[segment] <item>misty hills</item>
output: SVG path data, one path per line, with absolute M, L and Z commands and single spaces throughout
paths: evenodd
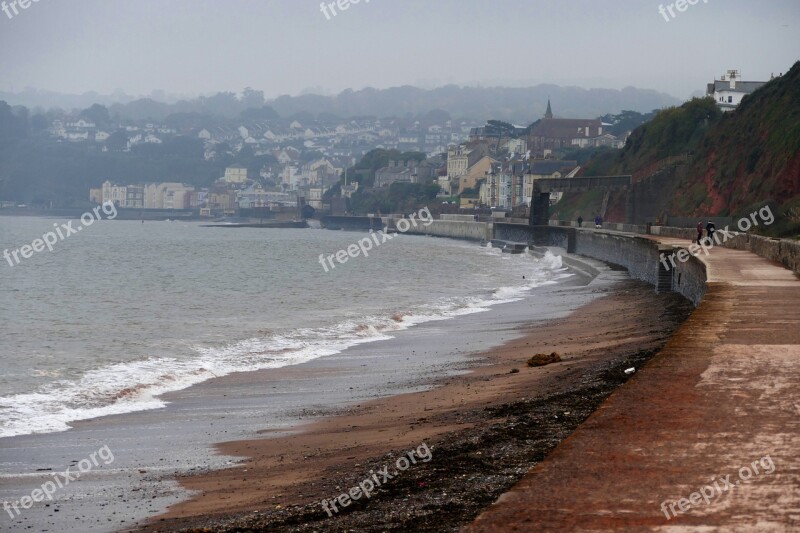
M 407 86 L 380 90 L 367 88 L 357 91 L 347 90 L 334 97 L 307 95 L 293 97 L 283 96 L 267 103 L 282 116 L 303 111 L 314 113 L 331 113 L 341 116 L 365 115 L 384 116 L 418 116 L 434 110 L 446 110 L 454 119 L 471 118 L 482 120 L 491 118 L 526 124 L 544 116 L 548 98 L 552 100 L 556 114 L 565 118 L 597 117 L 606 113 L 618 113 L 624 110 L 644 112 L 681 103 L 676 99 L 663 93 L 630 87 L 621 90 L 605 89 L 586 89 L 553 85 L 541 85 L 525 88 L 484 88 L 449 86 L 428 90 Z
M 27 90 L 20 93 L 0 92 L 0 99 L 12 105 L 23 105 L 30 108 L 40 107 L 46 110 L 57 106 L 68 111 L 87 108 L 94 104 L 106 105 L 113 116 L 123 119 L 161 121 L 171 114 L 194 113 L 226 118 L 238 118 L 243 111 L 264 108 L 284 118 L 300 115 L 332 115 L 343 118 L 362 116 L 387 117 L 420 117 L 432 111 L 445 111 L 454 119 L 469 119 L 484 120 L 491 118 L 526 124 L 544 115 L 548 99 L 552 100 L 555 114 L 564 118 L 587 118 L 629 110 L 644 112 L 680 104 L 679 100 L 669 95 L 652 90 L 629 87 L 622 89 L 587 89 L 546 84 L 523 88 L 489 87 L 462 87 L 451 85 L 429 90 L 408 86 L 380 89 L 346 90 L 334 97 L 309 94 L 294 96 L 285 95 L 271 100 L 264 99 L 263 92 L 247 88 L 240 96 L 229 92 L 170 102 L 167 95 L 135 99 L 119 91 L 110 96 L 88 93 L 81 95 L 66 95 L 52 92 Z

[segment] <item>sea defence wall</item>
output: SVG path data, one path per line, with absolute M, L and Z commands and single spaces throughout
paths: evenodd
M 800 275 L 800 242 L 783 239 L 770 238 L 748 233 L 745 233 L 729 239 L 719 245 L 728 248 L 749 251 L 766 259 L 780 263 L 785 267 Z M 606 230 L 640 234 L 648 234 L 657 236 L 677 238 L 691 241 L 696 238 L 696 230 L 692 228 L 665 226 L 604 223 L 602 228 Z M 568 228 L 577 226 L 576 222 L 556 221 L 550 221 L 550 228 Z M 717 218 L 711 220 L 726 220 Z M 725 227 L 717 224 L 718 228 Z M 585 221 L 584 226 L 589 227 Z
M 661 259 L 676 251 L 673 247 L 665 247 L 653 240 L 642 236 L 617 234 L 612 232 L 581 230 L 574 230 L 576 234 L 575 253 L 625 267 L 633 278 L 652 284 L 660 292 L 677 292 L 698 306 L 706 291 L 707 272 L 704 263 L 695 257 L 691 257 L 685 262 L 677 262 L 675 267 Z
M 381 218 L 377 217 L 364 217 L 342 216 L 323 216 L 320 220 L 321 226 L 326 229 L 336 230 L 357 231 L 368 231 L 371 229 L 376 231 L 383 228 L 383 222 Z
M 435 220 L 427 225 L 420 223 L 415 227 L 411 226 L 405 233 L 409 234 L 424 235 L 479 241 L 488 241 L 492 239 L 493 229 L 493 223 L 466 221 L 441 220 Z
M 675 247 L 665 247 L 653 240 L 642 236 L 617 233 L 613 231 L 589 230 L 558 226 L 524 226 L 509 224 L 495 224 L 495 239 L 529 243 L 536 246 L 549 246 L 562 248 L 568 252 L 593 258 L 604 262 L 621 266 L 628 270 L 632 277 L 651 284 L 660 292 L 678 292 L 698 306 L 705 293 L 707 276 L 705 266 L 699 259 L 692 257 L 684 263 L 676 262 L 675 268 L 670 263 L 662 261 L 661 253 L 666 256 L 676 251 Z
M 696 237 L 696 229 L 658 226 L 619 224 L 603 224 L 602 230 L 576 228 L 572 223 L 552 223 L 548 226 L 531 226 L 498 222 L 491 224 L 473 222 L 471 228 L 472 240 L 493 239 L 527 243 L 537 246 L 552 246 L 562 248 L 569 253 L 583 255 L 626 268 L 634 278 L 653 284 L 659 292 L 670 291 L 680 293 L 696 305 L 700 303 L 707 289 L 707 274 L 705 262 L 690 255 L 687 261 L 675 261 L 675 265 L 663 259 L 682 250 L 680 246 L 664 246 L 644 234 L 676 238 L 690 241 Z M 750 234 L 741 234 L 721 244 L 722 247 L 748 251 L 764 258 L 778 263 L 800 275 L 800 243 L 782 239 L 776 239 Z M 461 235 L 448 235 L 440 229 L 439 236 L 455 236 L 459 238 L 471 238 Z M 487 233 L 489 237 L 477 237 Z

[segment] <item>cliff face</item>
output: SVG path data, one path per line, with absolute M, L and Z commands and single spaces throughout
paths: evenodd
M 756 204 L 770 202 L 781 206 L 800 196 L 800 61 L 787 74 L 771 82 L 745 99 L 737 110 L 724 116 L 709 128 L 694 159 L 681 180 L 682 187 L 692 189 L 701 183 L 706 192 L 705 198 L 679 195 L 673 198 L 670 204 L 671 210 L 694 214 L 724 215 L 738 213 Z
M 625 147 L 615 159 L 588 165 L 595 174 L 632 174 L 636 183 L 633 197 L 648 199 L 636 209 L 639 219 L 672 216 L 738 216 L 769 203 L 783 220 L 774 229 L 777 233 L 787 235 L 800 233 L 800 144 L 800 61 L 789 72 L 744 99 L 738 110 L 722 114 L 710 98 L 692 100 L 679 107 L 665 110 L 632 133 Z M 607 220 L 613 221 L 624 216 L 624 197 L 613 194 L 607 212 Z M 554 212 L 559 216 L 570 215 L 583 200 L 571 195 L 555 207 Z

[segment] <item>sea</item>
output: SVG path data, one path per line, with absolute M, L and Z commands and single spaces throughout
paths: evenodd
M 201 223 L 176 221 L 153 222 L 100 220 L 17 263 L 6 259 L 0 263 L 0 438 L 66 432 L 77 422 L 100 417 L 162 409 L 168 404 L 163 396 L 228 374 L 300 365 L 339 354 L 356 345 L 384 341 L 422 325 L 488 311 L 531 295 L 539 287 L 555 284 L 571 276 L 557 256 L 510 255 L 476 243 L 402 234 L 373 248 L 367 257 L 360 256 L 326 270 L 319 259 L 354 244 L 363 234 L 319 229 L 204 228 Z M 0 217 L 0 250 L 18 250 L 66 220 L 26 217 Z

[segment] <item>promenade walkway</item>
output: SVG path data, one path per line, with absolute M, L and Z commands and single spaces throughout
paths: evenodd
M 708 269 L 708 290 L 701 304 L 659 354 L 620 388 L 564 442 L 464 531 L 800 531 L 800 281 L 792 272 L 749 252 L 716 247 L 703 259 Z M 687 240 L 653 237 L 660 243 L 689 245 Z

